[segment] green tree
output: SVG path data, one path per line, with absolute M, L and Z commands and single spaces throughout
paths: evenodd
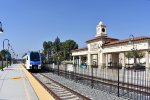
M 63 56 L 63 51 L 58 51 L 60 52 L 55 53 L 53 56 L 55 62 L 57 62 L 58 70 L 58 76 L 59 74 L 59 66 L 64 59 Z
M 127 52 L 126 51 L 125 56 L 128 60 L 128 64 L 129 66 L 129 62 L 130 58 L 133 58 L 133 53 L 131 52 Z
M 44 56 L 46 56 L 48 60 L 49 62 L 52 55 L 53 47 L 53 42 L 51 41 L 47 41 L 49 42 L 44 41 L 43 44 L 44 51 L 43 52 Z
M 140 64 L 141 57 L 142 59 L 145 55 L 146 54 L 142 51 L 136 51 L 135 53 L 135 57 L 138 58 Z
M 63 51 L 58 51 L 60 52 L 55 53 L 53 56 L 55 62 L 57 62 L 57 64 L 61 64 L 61 63 L 64 59 L 64 58 L 63 54 L 64 56 Z
M 85 56 L 81 56 L 81 60 L 83 64 L 84 63 L 87 61 L 87 57 Z
M 54 52 L 55 53 L 59 52 L 60 50 L 61 43 L 59 37 L 57 37 L 54 42 L 53 44 Z
M 48 41 L 47 43 L 48 47 L 48 59 L 51 60 L 52 56 L 53 46 L 53 42 L 52 41 Z
M 60 46 L 62 53 L 63 51 L 63 55 L 65 61 L 66 59 L 66 55 L 67 49 L 66 48 L 66 44 L 67 43 L 63 42 L 61 44 L 61 48 Z
M 45 57 L 43 52 L 42 51 L 41 56 L 42 64 L 44 65 L 46 62 L 46 57 Z
M 48 53 L 47 54 L 48 46 L 48 44 L 45 40 L 43 43 L 43 47 L 44 51 L 43 52 L 46 57 Z
M 6 58 L 6 55 L 11 53 L 8 52 L 8 50 L 2 50 L 1 52 L 1 56 L 4 58 Z
M 43 48 L 44 48 L 43 52 L 45 57 L 46 57 L 51 61 L 56 61 L 58 60 L 55 58 L 61 58 L 59 59 L 63 58 L 63 60 L 70 60 L 71 58 L 71 50 L 76 49 L 78 48 L 78 44 L 73 40 L 66 40 L 65 42 L 61 42 L 59 38 L 60 37 L 57 37 L 54 42 L 50 41 L 46 42 L 45 40 L 43 43 Z M 58 55 L 62 55 L 60 56 L 58 57 Z M 50 60 L 49 58 L 50 56 Z
M 65 60 L 71 60 L 71 50 L 73 50 L 78 48 L 78 44 L 73 40 L 65 40 L 67 41 L 63 42 L 61 47 L 64 53 L 64 56 Z
M 137 58 L 139 60 L 139 64 L 140 64 L 141 57 L 142 59 L 145 55 L 146 54 L 142 51 L 139 51 L 135 50 L 137 51 L 132 52 L 134 51 L 130 52 L 128 52 L 124 55 L 128 58 L 128 63 L 129 65 L 129 60 L 130 58 L 134 58 L 135 57 L 135 62 L 136 60 Z M 135 63 L 135 65 L 138 65 L 136 62 Z
M 6 60 L 6 56 L 9 62 L 10 60 L 11 62 L 11 55 L 9 51 L 7 50 L 1 50 L 0 53 L 0 60 L 3 60 L 1 59 Z

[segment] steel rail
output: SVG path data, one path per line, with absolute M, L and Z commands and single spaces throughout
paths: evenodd
M 52 81 L 57 84 L 63 88 L 65 88 L 65 89 L 70 91 L 72 93 L 76 95 L 82 99 L 85 100 L 91 100 L 91 99 L 73 90 L 67 87 L 56 81 L 47 76 L 43 74 L 39 73 L 39 74 L 48 79 L 51 81 Z
M 134 92 L 146 95 L 149 95 L 150 97 L 150 87 L 142 86 L 129 83 L 126 83 L 120 82 L 119 87 L 123 89 L 125 89 L 129 91 L 134 91 Z M 117 81 L 106 79 L 97 77 L 93 77 L 93 80 L 93 81 L 98 82 L 102 84 L 111 86 L 118 87 L 117 83 L 119 83 Z M 80 74 L 78 73 L 74 74 L 73 72 L 67 72 L 68 75 L 74 75 L 74 76 L 89 80 L 91 80 L 92 78 L 92 76 Z M 66 71 L 62 70 L 58 70 L 60 71 L 60 73 L 66 74 Z
M 56 100 L 61 100 L 61 98 L 55 93 L 51 90 L 43 83 L 35 76 L 34 77 L 33 73 L 30 74 L 45 88 Z
M 71 91 L 70 92 L 83 100 L 91 100 L 91 99 L 73 90 L 65 86 L 58 82 L 43 74 L 39 73 L 37 73 L 44 77 L 58 85 L 63 88 L 67 90 L 67 91 Z M 57 100 L 62 100 L 60 96 L 52 90 L 42 82 L 41 81 L 41 80 L 36 77 L 32 72 L 31 74 L 44 88 Z

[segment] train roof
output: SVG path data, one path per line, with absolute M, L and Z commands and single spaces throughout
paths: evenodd
M 29 51 L 23 55 L 22 58 L 23 58 L 28 55 L 30 55 L 30 53 L 37 53 L 41 54 L 37 51 Z

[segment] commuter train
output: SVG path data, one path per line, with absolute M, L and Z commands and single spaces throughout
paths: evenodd
M 28 52 L 23 58 L 23 61 L 26 68 L 27 69 L 29 70 L 30 69 L 38 70 L 41 69 L 41 54 L 39 52 L 35 52 L 31 51 L 32 52 Z

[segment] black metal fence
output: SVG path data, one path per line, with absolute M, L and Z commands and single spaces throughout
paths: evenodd
M 64 64 L 65 65 L 60 65 L 44 64 L 44 68 L 54 73 L 65 77 L 66 78 L 73 80 L 76 82 L 90 86 L 93 88 L 113 94 L 118 96 L 119 97 L 123 97 L 128 99 L 139 100 L 150 100 L 150 70 L 147 68 L 128 68 L 117 66 L 113 68 L 108 67 L 104 66 L 86 66 L 70 65 L 72 64 L 68 65 Z

